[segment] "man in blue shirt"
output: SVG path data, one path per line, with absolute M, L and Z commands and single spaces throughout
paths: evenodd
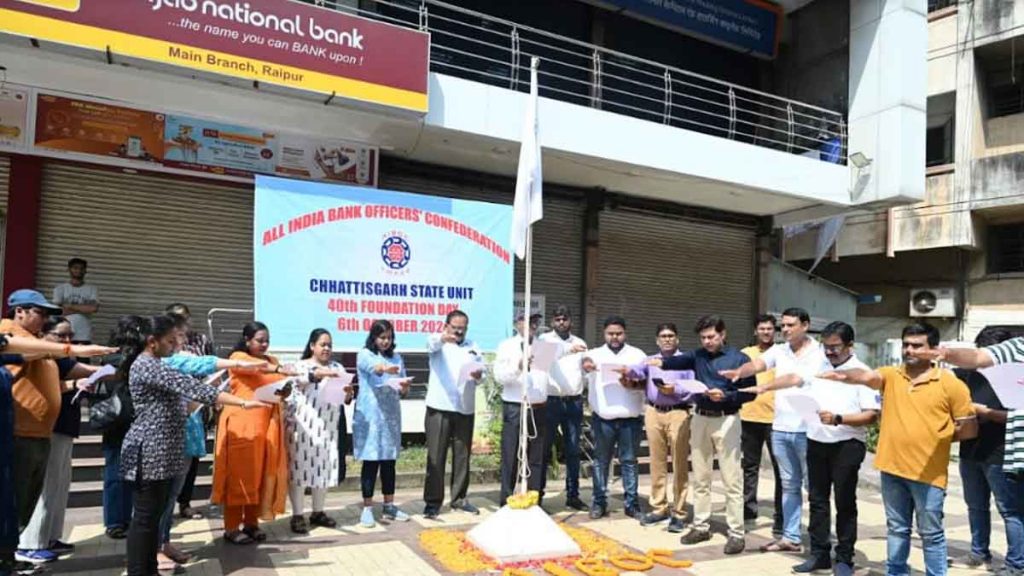
M 720 371 L 734 369 L 749 361 L 749 357 L 726 343 L 726 328 L 724 320 L 713 314 L 698 319 L 695 328 L 701 343 L 701 348 L 675 356 L 650 360 L 651 364 L 667 370 L 694 370 L 696 379 L 708 388 L 704 395 L 696 397 L 690 437 L 694 515 L 692 527 L 681 539 L 682 544 L 697 544 L 710 539 L 711 485 L 714 458 L 717 453 L 721 476 L 726 488 L 726 516 L 728 528 L 728 538 L 724 550 L 724 554 L 738 554 L 745 549 L 743 509 L 743 480 L 741 462 L 741 423 L 738 413 L 742 404 L 753 399 L 754 395 L 739 392 L 740 388 L 756 385 L 754 378 L 743 379 L 735 383 L 720 375 Z

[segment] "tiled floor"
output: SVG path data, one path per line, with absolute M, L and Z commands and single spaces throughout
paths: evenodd
M 471 501 L 483 510 L 480 516 L 446 510 L 438 521 L 427 520 L 418 514 L 422 511 L 417 492 L 398 493 L 397 501 L 413 518 L 411 522 L 365 529 L 357 526 L 360 507 L 355 493 L 332 493 L 328 501 L 328 512 L 340 523 L 337 529 L 318 528 L 303 537 L 291 534 L 286 517 L 264 526 L 270 538 L 261 546 L 230 546 L 222 542 L 220 518 L 182 521 L 173 527 L 174 542 L 197 556 L 186 568 L 188 575 L 203 576 L 278 574 L 283 576 L 404 575 L 444 574 L 444 568 L 419 547 L 417 534 L 426 527 L 449 527 L 467 529 L 497 510 L 497 486 L 473 486 Z M 678 555 L 696 562 L 687 572 L 700 576 L 715 574 L 784 575 L 801 559 L 795 555 L 758 553 L 756 549 L 770 537 L 770 520 L 766 517 L 748 527 L 747 552 L 736 556 L 724 556 L 724 496 L 716 483 L 714 494 L 713 540 L 684 550 L 677 536 L 665 532 L 665 524 L 645 528 L 622 514 L 621 502 L 613 498 L 610 517 L 593 522 L 584 514 L 561 511 L 562 495 L 551 492 L 544 505 L 560 520 L 584 526 L 642 552 L 653 547 L 681 550 Z M 46 567 L 50 573 L 78 576 L 117 576 L 122 574 L 125 542 L 109 540 L 103 533 L 99 508 L 69 511 L 68 538 L 77 548 L 74 554 Z M 885 548 L 885 524 L 879 491 L 863 487 L 859 491 L 859 541 L 857 547 L 858 574 L 884 574 Z M 946 501 L 946 524 L 951 556 L 958 557 L 966 553 L 969 543 L 966 510 L 958 490 L 952 490 Z M 993 509 L 993 547 L 1000 556 L 1005 547 L 1001 521 Z M 771 477 L 764 477 L 760 488 L 764 513 L 769 513 L 767 499 L 772 490 Z M 913 570 L 923 573 L 921 551 L 916 538 L 910 561 Z M 681 574 L 685 572 L 659 567 L 648 574 Z M 954 567 L 951 575 L 983 574 Z M 640 490 L 646 493 L 646 477 L 642 477 Z

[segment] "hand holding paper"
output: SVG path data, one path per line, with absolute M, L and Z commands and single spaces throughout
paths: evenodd
M 72 399 L 72 403 L 76 403 L 79 401 L 80 397 L 83 392 L 90 392 L 95 389 L 96 383 L 101 379 L 115 374 L 117 369 L 111 365 L 104 365 L 89 376 L 84 383 L 78 386 L 78 390 Z
M 536 340 L 531 345 L 531 353 L 532 359 L 531 370 L 536 370 L 544 372 L 549 372 L 552 366 L 557 359 L 561 346 L 560 344 L 551 342 Z
M 462 389 L 468 382 L 477 380 L 480 376 L 485 367 L 483 363 L 476 361 L 469 361 L 462 365 L 459 376 L 458 385 Z
M 388 386 L 396 391 L 396 392 L 403 393 L 407 390 L 414 378 L 412 377 L 406 377 L 402 378 L 390 378 L 384 383 Z
M 255 390 L 254 399 L 263 402 L 271 404 L 276 404 L 280 403 L 282 399 L 287 397 L 290 392 L 292 383 L 290 379 L 285 379 L 273 383 L 264 385 Z
M 337 377 L 326 378 L 319 383 L 319 398 L 322 403 L 337 406 L 343 404 L 347 392 L 351 390 L 351 384 L 354 378 L 353 374 L 347 372 L 343 372 Z
M 1024 408 L 1024 363 L 1009 363 L 982 369 L 979 372 L 986 377 L 1003 406 L 1010 410 L 1018 410 Z
M 785 397 L 785 400 L 789 402 L 790 406 L 798 413 L 803 421 L 809 426 L 821 426 L 821 422 L 819 412 L 821 408 L 818 402 L 812 396 L 805 394 L 792 394 Z

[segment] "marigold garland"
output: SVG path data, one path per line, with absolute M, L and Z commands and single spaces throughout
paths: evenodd
M 532 572 L 523 569 L 517 568 L 505 568 L 502 573 L 503 576 L 533 576 Z
M 673 557 L 673 553 L 671 550 L 663 549 L 649 549 L 646 554 L 652 561 L 667 567 L 674 568 L 687 568 L 692 567 L 693 562 L 688 560 L 675 560 Z
M 612 565 L 623 570 L 630 571 L 637 571 L 641 572 L 650 570 L 654 565 L 654 561 L 646 555 L 627 553 L 613 556 L 608 560 Z
M 448 571 L 456 573 L 468 573 L 484 572 L 495 569 L 495 564 L 477 549 L 466 541 L 464 532 L 441 529 L 429 529 L 420 533 L 419 538 L 420 544 L 424 550 L 433 555 Z
M 603 560 L 599 559 L 579 559 L 574 564 L 576 568 L 588 576 L 618 576 L 618 571 L 605 565 Z
M 543 564 L 544 571 L 552 576 L 577 576 L 572 571 L 555 562 L 549 561 Z

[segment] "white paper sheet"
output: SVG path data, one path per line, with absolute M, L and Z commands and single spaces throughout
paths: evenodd
M 673 381 L 674 384 L 678 384 L 683 392 L 701 394 L 708 391 L 708 387 L 700 381 L 687 379 Z
M 468 361 L 461 366 L 458 381 L 458 386 L 460 390 L 465 388 L 468 382 L 473 381 L 471 374 L 479 370 L 481 371 L 486 367 L 482 362 L 474 361 Z
M 389 379 L 384 383 L 388 386 L 398 392 L 402 392 L 403 385 L 404 383 L 413 381 L 414 377 L 406 377 L 402 378 L 394 377 Z
M 986 377 L 1003 406 L 1010 410 L 1024 409 L 1024 363 L 1007 363 L 979 370 L 979 372 Z
M 278 401 L 276 393 L 292 381 L 290 379 L 285 379 L 271 384 L 267 384 L 257 388 L 254 394 L 254 398 L 257 400 L 268 403 L 277 403 Z
M 105 365 L 89 376 L 89 377 L 86 381 L 86 386 L 93 386 L 102 378 L 115 374 L 117 370 L 113 365 Z M 72 403 L 77 403 L 85 390 L 79 389 L 72 399 Z
M 353 374 L 346 372 L 342 372 L 341 376 L 326 378 L 319 383 L 319 401 L 323 403 L 338 406 L 344 403 L 344 399 L 347 391 L 351 389 L 351 384 L 354 378 Z
M 531 345 L 531 352 L 532 360 L 531 371 L 534 370 L 547 373 L 551 371 L 552 366 L 558 358 L 562 345 L 558 343 L 536 340 Z
M 626 366 L 618 364 L 600 364 L 600 370 L 599 381 L 603 384 L 620 384 L 620 379 L 622 375 L 619 371 Z
M 798 413 L 803 421 L 809 426 L 821 426 L 821 421 L 818 413 L 821 408 L 816 399 L 807 394 L 790 394 L 785 396 L 785 400 L 789 402 L 790 406 Z

